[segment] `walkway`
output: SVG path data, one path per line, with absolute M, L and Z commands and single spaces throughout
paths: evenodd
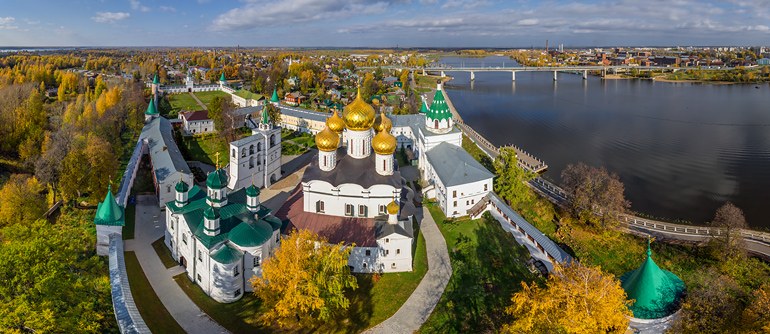
M 207 106 L 192 92 L 187 93 L 190 94 L 193 98 L 199 105 L 203 110 L 208 110 Z
M 421 232 L 425 238 L 428 263 L 428 271 L 412 294 L 396 313 L 388 319 L 372 328 L 364 333 L 377 334 L 412 333 L 418 330 L 430 315 L 441 297 L 447 285 L 452 274 L 452 270 L 446 243 L 441 233 L 427 208 L 423 208 L 422 215 Z
M 229 333 L 225 329 L 209 318 L 185 293 L 172 277 L 184 271 L 180 266 L 166 269 L 151 244 L 156 240 L 164 235 L 165 223 L 165 218 L 161 213 L 157 203 L 157 198 L 153 195 L 137 195 L 135 229 L 135 239 L 127 240 L 125 250 L 134 251 L 148 280 L 164 306 L 184 330 L 188 333 Z

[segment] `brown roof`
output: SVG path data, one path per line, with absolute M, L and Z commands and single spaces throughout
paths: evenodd
M 319 214 L 304 211 L 303 206 L 303 195 L 301 187 L 297 187 L 276 214 L 277 217 L 283 221 L 288 221 L 284 228 L 283 233 L 285 234 L 294 229 L 306 229 L 318 234 L 323 237 L 327 238 L 330 243 L 338 243 L 342 242 L 346 244 L 354 243 L 360 247 L 376 247 L 375 230 L 375 218 L 363 218 L 343 217 Z
M 188 122 L 191 121 L 207 120 L 209 119 L 208 112 L 207 110 L 200 110 L 198 111 L 194 111 L 186 112 L 182 113 L 182 115 Z

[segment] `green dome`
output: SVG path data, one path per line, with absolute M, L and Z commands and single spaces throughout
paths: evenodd
M 633 313 L 634 317 L 642 319 L 655 319 L 665 317 L 675 312 L 679 307 L 681 299 L 685 291 L 685 286 L 682 280 L 674 274 L 668 271 L 660 269 L 653 260 L 651 250 L 648 244 L 647 258 L 643 264 L 635 270 L 626 273 L 620 277 L 622 287 L 626 291 L 628 300 L 635 300 L 634 304 L 629 307 Z
M 260 192 L 259 188 L 252 184 L 252 185 L 247 188 L 246 191 L 246 195 L 250 197 L 255 197 L 259 196 Z
M 111 191 L 111 186 L 109 186 L 107 195 L 105 197 L 104 201 L 98 204 L 96 215 L 94 221 L 96 225 L 121 226 L 125 225 L 124 209 L 119 205 L 117 203 Z
M 157 115 L 158 113 L 157 109 L 154 102 L 154 99 L 150 99 L 147 110 L 146 109 L 145 115 Z
M 273 230 L 269 223 L 261 220 L 253 223 L 241 222 L 229 232 L 229 238 L 231 242 L 241 247 L 256 247 L 262 245 L 272 237 Z
M 214 220 L 219 218 L 219 215 L 217 211 L 211 207 L 209 206 L 204 212 L 204 217 L 209 220 Z
M 187 192 L 189 189 L 189 185 L 183 181 L 181 180 L 176 184 L 175 189 L 178 192 Z
M 222 189 L 227 186 L 228 178 L 227 173 L 222 169 L 218 169 L 213 172 L 208 174 L 206 182 L 207 187 L 213 189 Z
M 441 89 L 437 89 L 429 111 L 427 113 L 427 117 L 433 120 L 440 120 L 451 119 L 452 115 L 446 102 L 443 94 Z

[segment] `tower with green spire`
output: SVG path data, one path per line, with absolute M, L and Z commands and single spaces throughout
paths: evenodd
M 424 102 L 421 103 L 421 108 L 419 112 L 423 114 L 427 114 L 429 111 L 429 110 L 426 103 Z
M 281 101 L 280 100 L 277 93 L 277 89 L 275 87 L 272 96 L 270 100 L 270 102 L 277 104 Z
M 226 81 L 224 69 L 223 70 L 220 76 L 219 81 L 220 88 L 224 88 L 227 84 L 227 81 Z
M 681 299 L 685 291 L 685 286 L 682 280 L 674 274 L 668 271 L 660 269 L 652 258 L 652 252 L 650 246 L 650 242 L 648 239 L 647 257 L 640 267 L 632 271 L 626 273 L 620 277 L 622 287 L 626 292 L 628 299 L 635 302 L 629 307 L 635 318 L 644 319 L 656 319 L 665 317 L 674 313 L 679 308 Z
M 109 236 L 116 233 L 122 236 L 122 228 L 125 224 L 125 215 L 124 208 L 116 202 L 116 200 L 112 193 L 110 184 L 107 193 L 103 201 L 98 204 L 94 221 L 97 232 L 97 254 L 104 256 L 108 255 L 109 249 Z
M 442 85 L 439 81 L 437 85 L 437 89 L 430 107 L 426 114 L 426 128 L 435 133 L 445 133 L 451 130 L 453 126 L 453 122 L 452 115 L 449 109 L 449 107 L 444 97 L 442 89 Z
M 261 114 L 260 118 L 259 129 L 264 131 L 268 131 L 273 128 L 272 127 L 272 123 L 270 119 L 269 110 L 270 106 L 266 103 L 262 108 Z
M 152 97 L 145 112 L 145 121 L 148 121 L 158 116 L 159 115 L 153 98 Z

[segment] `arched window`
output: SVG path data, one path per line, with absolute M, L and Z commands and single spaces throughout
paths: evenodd
M 438 120 L 434 120 L 434 128 L 439 128 L 439 122 Z
M 246 157 L 246 148 L 243 148 L 241 153 L 241 157 Z
M 250 169 L 254 167 L 254 158 L 252 155 L 249 159 L 249 167 Z
M 252 145 L 254 144 L 250 145 L 249 150 L 249 154 L 252 155 L 254 154 L 254 145 Z
M 232 149 L 232 157 L 235 158 L 236 156 L 236 149 Z
M 386 160 L 384 160 L 382 161 L 383 167 L 382 166 L 383 170 L 384 171 L 388 170 L 386 168 Z
M 275 134 L 272 134 L 270 137 L 270 147 L 272 148 L 275 144 Z
M 325 156 L 324 155 L 323 166 L 326 167 L 327 165 L 327 158 L 329 157 Z
M 262 144 L 260 141 L 257 145 L 257 150 L 258 152 L 262 150 Z

